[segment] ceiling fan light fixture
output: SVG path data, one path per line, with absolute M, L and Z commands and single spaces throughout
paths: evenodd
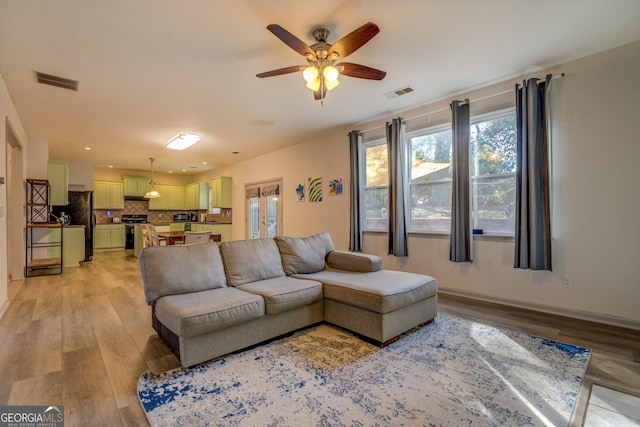
M 327 89 L 327 91 L 330 91 L 336 87 L 340 84 L 339 80 L 329 81 L 331 80 L 325 79 L 325 85 Z
M 332 65 L 328 65 L 324 67 L 323 72 L 324 77 L 326 82 L 328 83 L 338 81 L 339 73 L 338 69 L 334 66 Z
M 179 150 L 183 150 L 190 147 L 196 143 L 200 140 L 200 136 L 196 134 L 186 133 L 187 132 L 182 132 L 167 143 L 166 147 L 170 149 Z
M 311 83 L 317 79 L 319 75 L 319 71 L 316 66 L 308 66 L 303 72 L 303 77 L 307 83 Z
M 315 78 L 317 79 L 311 81 L 306 84 L 306 87 L 312 91 L 318 91 L 320 88 L 321 82 L 319 77 Z

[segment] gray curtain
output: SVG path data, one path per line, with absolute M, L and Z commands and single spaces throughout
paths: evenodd
M 350 160 L 350 238 L 349 251 L 362 252 L 361 242 L 362 236 L 361 226 L 360 191 L 360 166 L 359 158 L 360 148 L 362 144 L 362 132 L 356 130 L 349 132 Z
M 524 81 L 522 87 L 516 83 L 517 150 L 516 186 L 515 239 L 514 268 L 552 271 L 550 213 L 548 143 L 547 126 L 546 93 L 551 77 L 547 74 L 545 82 L 535 78 Z
M 461 101 L 455 100 L 450 105 L 452 112 L 452 199 L 450 245 L 450 260 L 454 262 L 472 262 L 472 236 L 470 216 L 471 209 L 470 200 L 470 151 L 469 147 L 470 129 L 470 115 L 469 100 Z
M 405 138 L 405 121 L 401 118 L 397 118 L 386 124 L 386 130 L 388 157 L 389 185 L 388 190 L 389 194 L 388 235 L 389 242 L 388 254 L 400 257 L 408 256 L 406 232 L 405 198 L 406 182 L 406 174 L 407 160 Z

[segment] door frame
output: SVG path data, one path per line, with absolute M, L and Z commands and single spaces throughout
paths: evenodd
M 266 221 L 266 198 L 263 194 L 262 189 L 267 186 L 278 185 L 279 193 L 277 196 L 277 230 L 276 235 L 282 235 L 283 225 L 283 177 L 270 179 L 245 184 L 245 190 L 244 194 L 245 204 L 245 239 L 252 239 L 251 209 L 250 200 L 247 196 L 250 190 L 257 188 L 259 189 L 258 195 L 259 199 L 259 235 L 257 238 L 267 238 Z

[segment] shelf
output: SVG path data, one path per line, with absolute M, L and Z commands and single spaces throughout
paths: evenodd
M 50 186 L 48 180 L 41 180 L 27 179 L 26 194 L 26 199 L 25 250 L 25 277 L 36 275 L 38 271 L 53 272 L 57 270 L 58 274 L 62 274 L 63 266 L 63 224 L 58 222 L 50 222 Z
M 35 259 L 31 260 L 27 266 L 27 268 L 31 269 L 42 268 L 48 268 L 59 267 L 62 263 L 62 258 L 49 258 L 47 259 Z

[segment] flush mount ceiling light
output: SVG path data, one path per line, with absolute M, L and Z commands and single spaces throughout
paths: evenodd
M 149 191 L 143 196 L 146 199 L 156 199 L 162 197 L 159 193 L 155 188 L 155 186 L 153 178 L 153 163 L 155 159 L 156 158 L 149 158 L 151 163 L 151 174 Z
M 314 98 L 322 102 L 328 92 L 339 85 L 338 79 L 340 75 L 373 80 L 381 80 L 385 77 L 386 72 L 362 65 L 346 62 L 338 62 L 364 45 L 379 32 L 378 26 L 373 23 L 368 22 L 350 33 L 332 45 L 326 42 L 330 32 L 322 27 L 312 32 L 317 43 L 309 46 L 280 26 L 273 24 L 266 27 L 271 32 L 288 46 L 306 58 L 308 65 L 292 66 L 257 74 L 257 77 L 261 78 L 274 76 L 301 71 L 306 82 L 307 88 L 314 92 Z
M 183 150 L 190 147 L 196 143 L 201 139 L 199 135 L 182 132 L 171 140 L 166 146 L 167 148 L 177 150 Z

